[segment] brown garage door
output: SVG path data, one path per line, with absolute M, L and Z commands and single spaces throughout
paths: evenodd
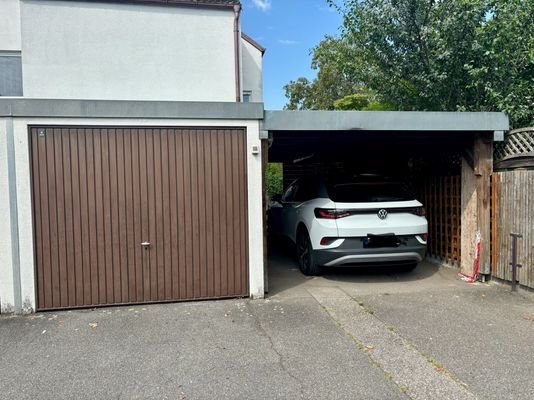
M 31 127 L 30 131 L 33 168 L 33 199 L 38 309 L 65 308 L 127 303 L 139 303 L 244 296 L 248 294 L 246 166 L 245 157 L 245 133 L 243 129 L 165 128 L 127 128 Z

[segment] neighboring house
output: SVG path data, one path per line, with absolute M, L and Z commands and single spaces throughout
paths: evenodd
M 36 98 L 123 100 L 210 101 L 232 102 L 241 101 L 262 102 L 262 57 L 264 49 L 240 31 L 240 2 L 236 0 L 132 0 L 128 1 L 106 0 L 93 1 L 27 0 L 1 0 L 0 5 L 0 95 Z

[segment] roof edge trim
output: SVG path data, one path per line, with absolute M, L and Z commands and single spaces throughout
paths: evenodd
M 444 112 L 410 111 L 265 111 L 264 130 L 273 131 L 390 131 L 509 131 L 509 120 L 507 114 L 500 112 Z
M 15 98 L 4 97 L 0 99 L 0 118 L 8 117 L 81 118 L 120 118 L 167 119 L 198 119 L 259 120 L 263 119 L 264 113 L 263 103 L 211 102 L 148 101 L 102 100 L 41 99 Z
M 225 2 L 211 2 L 200 0 L 197 1 L 193 0 L 70 0 L 77 2 L 105 3 L 126 4 L 152 5 L 154 6 L 189 7 L 203 8 L 220 9 L 233 9 L 234 6 L 240 4 L 239 0 L 234 1 L 230 0 Z
M 266 51 L 266 48 L 261 45 L 249 36 L 243 32 L 241 32 L 241 36 L 243 40 L 244 40 L 250 44 L 262 53 L 262 55 L 264 55 Z

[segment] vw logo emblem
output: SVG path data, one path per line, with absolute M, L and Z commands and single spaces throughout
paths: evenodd
M 387 218 L 388 215 L 387 210 L 383 209 L 382 209 L 380 210 L 379 210 L 377 214 L 379 218 L 383 220 Z

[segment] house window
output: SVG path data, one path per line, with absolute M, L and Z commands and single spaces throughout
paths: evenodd
M 252 92 L 253 91 L 243 91 L 243 101 L 244 103 L 248 103 L 251 102 Z
M 0 52 L 0 96 L 23 96 L 22 85 L 22 72 L 21 57 L 20 53 L 6 53 Z

